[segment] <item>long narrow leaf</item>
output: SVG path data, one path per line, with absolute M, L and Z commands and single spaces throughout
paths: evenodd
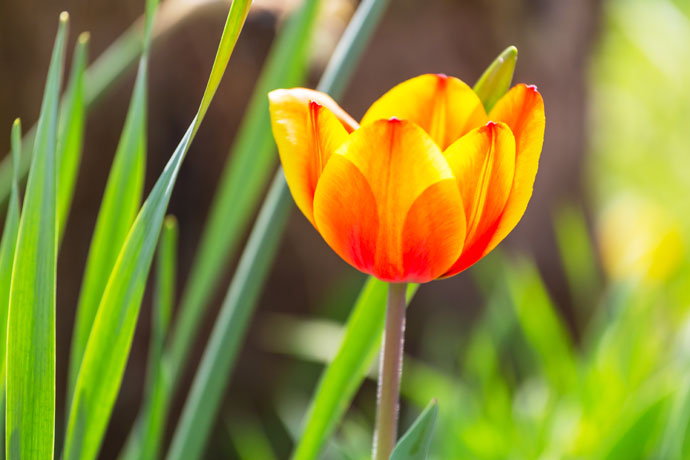
M 564 324 L 558 316 L 557 311 L 551 299 L 535 266 L 531 263 L 525 260 L 507 270 L 507 280 L 518 322 L 528 343 L 536 354 L 543 372 L 555 388 L 562 390 L 572 389 L 578 382 L 578 374 L 575 355 L 570 337 Z
M 276 163 L 275 147 L 271 137 L 267 93 L 275 88 L 296 86 L 303 82 L 308 66 L 308 52 L 320 0 L 304 0 L 303 6 L 290 18 L 280 32 L 272 49 L 256 86 L 221 178 L 199 246 L 181 301 L 171 340 L 169 355 L 173 383 L 177 381 L 201 321 L 229 263 L 266 187 L 270 174 Z
M 156 258 L 156 276 L 150 348 L 146 382 L 142 407 L 142 417 L 139 422 L 143 425 L 136 430 L 136 436 L 130 437 L 120 458 L 124 460 L 152 460 L 158 457 L 168 410 L 169 394 L 169 369 L 163 357 L 163 348 L 169 325 L 175 297 L 176 283 L 178 226 L 174 216 L 168 216 L 164 222 Z
M 86 111 L 84 94 L 85 90 L 85 80 L 84 76 L 88 57 L 89 34 L 85 32 L 79 36 L 74 54 L 70 80 L 63 102 L 60 115 L 57 156 L 57 169 L 58 205 L 57 209 L 58 221 L 58 242 L 62 239 L 73 197 L 74 188 L 81 159 Z
M 272 231 L 276 220 L 283 223 L 287 220 L 290 200 L 289 194 L 283 193 L 284 178 L 280 175 L 271 186 L 266 202 L 259 215 L 255 229 L 250 238 L 240 261 L 228 295 L 225 300 L 196 375 L 175 433 L 167 458 L 169 460 L 193 460 L 201 456 L 217 412 L 219 403 L 240 347 L 246 333 L 251 310 L 244 305 L 255 305 L 263 281 L 272 259 L 264 256 L 264 252 L 273 253 L 279 244 L 279 233 Z
M 7 336 L 7 323 L 9 307 L 11 279 L 18 231 L 19 227 L 20 207 L 18 180 L 19 173 L 18 168 L 18 162 L 21 149 L 21 125 L 20 120 L 16 119 L 12 126 L 11 139 L 12 146 L 11 150 L 14 163 L 14 171 L 12 187 L 0 245 L 0 388 L 4 399 L 5 387 L 6 354 Z
M 266 174 L 273 169 L 275 161 L 275 149 L 271 139 L 270 124 L 266 95 L 267 91 L 278 87 L 296 85 L 303 79 L 308 63 L 306 54 L 315 22 L 318 0 L 306 0 L 300 11 L 290 18 L 280 32 L 268 58 L 248 107 L 247 114 L 240 127 L 238 138 L 231 151 L 231 159 L 226 165 L 200 244 L 200 248 L 184 291 L 165 360 L 170 369 L 168 398 L 172 397 L 190 348 L 213 292 L 219 283 L 220 276 L 232 257 L 238 242 L 245 230 L 260 194 L 264 188 Z M 126 445 L 136 444 L 133 438 L 141 439 L 141 417 L 131 432 Z
M 209 430 L 241 344 L 246 332 L 246 327 L 256 305 L 257 298 L 277 249 L 277 243 L 286 224 L 288 213 L 286 208 L 291 201 L 283 173 L 279 170 L 274 179 L 267 199 L 262 207 L 248 244 L 241 257 L 238 269 L 229 288 L 194 381 L 177 427 L 168 456 L 169 460 L 193 460 L 201 455 L 209 434 Z M 365 0 L 359 6 L 339 43 L 319 85 L 321 91 L 341 91 L 345 86 L 345 81 L 361 54 L 385 8 L 388 0 Z
M 277 460 L 277 456 L 273 451 L 270 440 L 264 430 L 259 420 L 251 414 L 246 413 L 239 417 L 230 419 L 226 418 L 225 423 L 228 434 L 237 453 L 239 460 Z
M 62 13 L 47 79 L 34 147 L 33 158 L 27 185 L 23 210 L 20 219 L 10 293 L 7 346 L 7 370 L 6 447 L 8 459 L 53 459 L 55 405 L 55 312 L 57 241 L 57 210 L 56 153 L 59 94 L 61 83 L 68 18 L 67 13 Z
M 149 270 L 167 206 L 183 160 L 217 89 L 249 10 L 250 1 L 235 0 L 231 6 L 208 83 L 198 111 L 191 124 L 153 188 L 137 217 L 128 235 L 112 272 L 97 312 L 76 383 L 73 401 L 70 412 L 64 455 L 65 460 L 90 460 L 96 457 L 120 386 L 129 352 Z
M 83 356 L 98 306 L 119 253 L 140 206 L 145 176 L 146 148 L 148 53 L 144 52 L 139 63 L 139 67 L 125 123 L 109 175 L 90 246 L 80 293 L 71 348 L 68 381 L 68 408 L 74 388 Z M 148 49 L 150 38 L 150 25 L 156 9 L 146 8 L 149 26 L 146 30 L 144 48 Z
M 5 409 L 6 397 L 5 390 L 7 329 L 11 280 L 20 215 L 20 206 L 18 180 L 19 175 L 18 166 L 19 156 L 21 149 L 21 125 L 20 120 L 16 119 L 12 126 L 11 141 L 12 146 L 11 150 L 14 168 L 13 181 L 0 246 L 0 437 L 0 460 L 5 459 Z

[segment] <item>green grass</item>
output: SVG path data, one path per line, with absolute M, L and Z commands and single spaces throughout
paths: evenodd
M 6 414 L 6 452 L 9 459 L 53 457 L 55 411 L 55 328 L 57 249 L 57 144 L 59 92 L 62 75 L 68 18 L 67 13 L 62 13 L 47 79 L 34 145 L 33 159 L 24 197 L 24 204 L 19 223 L 10 291 L 7 331 Z

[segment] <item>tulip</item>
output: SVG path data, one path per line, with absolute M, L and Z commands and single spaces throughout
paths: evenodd
M 373 103 L 359 124 L 325 93 L 302 88 L 273 90 L 268 96 L 273 131 L 288 186 L 298 207 L 334 251 L 353 267 L 390 283 L 381 356 L 373 460 L 388 460 L 395 446 L 405 323 L 406 287 L 408 282 L 422 283 L 460 273 L 490 252 L 519 223 L 531 196 L 543 140 L 545 122 L 543 100 L 534 86 L 519 84 L 508 91 L 518 51 L 511 46 L 498 57 L 479 80 L 477 93 L 459 79 L 440 74 L 425 74 L 399 84 Z
M 424 282 L 455 275 L 471 266 L 495 248 L 519 222 L 531 196 L 543 140 L 545 120 L 542 97 L 534 86 L 517 84 L 498 100 L 488 114 L 475 91 L 459 79 L 440 74 L 424 74 L 397 85 L 372 104 L 359 124 L 326 94 L 303 88 L 274 90 L 269 95 L 272 128 L 287 182 L 297 206 L 337 254 L 356 269 L 392 283 Z

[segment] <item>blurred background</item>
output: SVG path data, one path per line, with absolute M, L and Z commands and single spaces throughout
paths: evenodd
M 690 448 L 685 441 L 690 419 L 688 352 L 690 345 L 688 255 L 690 179 L 690 0 L 589 0 L 577 1 L 396 0 L 391 3 L 340 103 L 357 119 L 374 99 L 399 82 L 422 73 L 443 72 L 472 84 L 496 55 L 510 44 L 520 49 L 514 81 L 536 84 L 545 99 L 547 123 L 545 141 L 532 201 L 521 223 L 497 251 L 462 275 L 423 286 L 409 309 L 401 423 L 407 425 L 432 396 L 440 400 L 441 416 L 433 450 L 436 459 L 690 458 Z M 287 458 L 292 440 L 325 362 L 338 345 L 339 334 L 364 277 L 342 262 L 327 246 L 295 208 L 229 387 L 206 458 L 247 458 L 246 449 L 267 444 L 277 458 Z M 90 30 L 92 61 L 143 14 L 144 0 L 27 0 L 20 2 L 0 1 L 0 128 L 0 145 L 8 151 L 11 120 L 20 116 L 27 127 L 36 121 L 58 13 L 64 9 L 71 13 L 71 43 L 81 30 Z M 300 1 L 256 0 L 217 96 L 182 169 L 169 209 L 180 221 L 180 285 L 184 284 L 222 168 L 248 99 L 280 22 Z M 228 4 L 217 0 L 183 0 L 160 28 L 151 56 L 147 185 L 148 191 L 188 125 L 204 89 Z M 134 78 L 133 67 L 89 111 L 82 164 L 73 206 L 59 258 L 57 319 L 58 395 L 64 394 L 71 334 L 83 268 L 103 190 L 125 116 Z M 140 407 L 150 330 L 150 297 L 146 296 L 126 373 L 101 456 L 115 459 Z M 325 455 L 329 458 L 367 458 L 374 415 L 375 383 L 367 380 Z M 314 86 L 357 1 L 327 0 L 321 11 L 308 84 Z M 167 426 L 170 435 L 234 267 L 230 267 L 200 333 Z M 64 399 L 57 398 L 58 421 L 64 420 Z

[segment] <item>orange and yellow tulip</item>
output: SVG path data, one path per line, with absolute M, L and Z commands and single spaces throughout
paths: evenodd
M 507 92 L 488 114 L 475 92 L 459 79 L 435 74 L 426 74 L 403 82 L 386 93 L 369 108 L 359 124 L 326 94 L 303 88 L 274 90 L 269 95 L 272 127 L 287 182 L 297 205 L 333 250 L 355 268 L 389 282 L 425 282 L 459 273 L 478 261 L 506 237 L 522 217 L 531 196 L 543 140 L 545 122 L 543 100 L 534 86 L 519 84 Z

